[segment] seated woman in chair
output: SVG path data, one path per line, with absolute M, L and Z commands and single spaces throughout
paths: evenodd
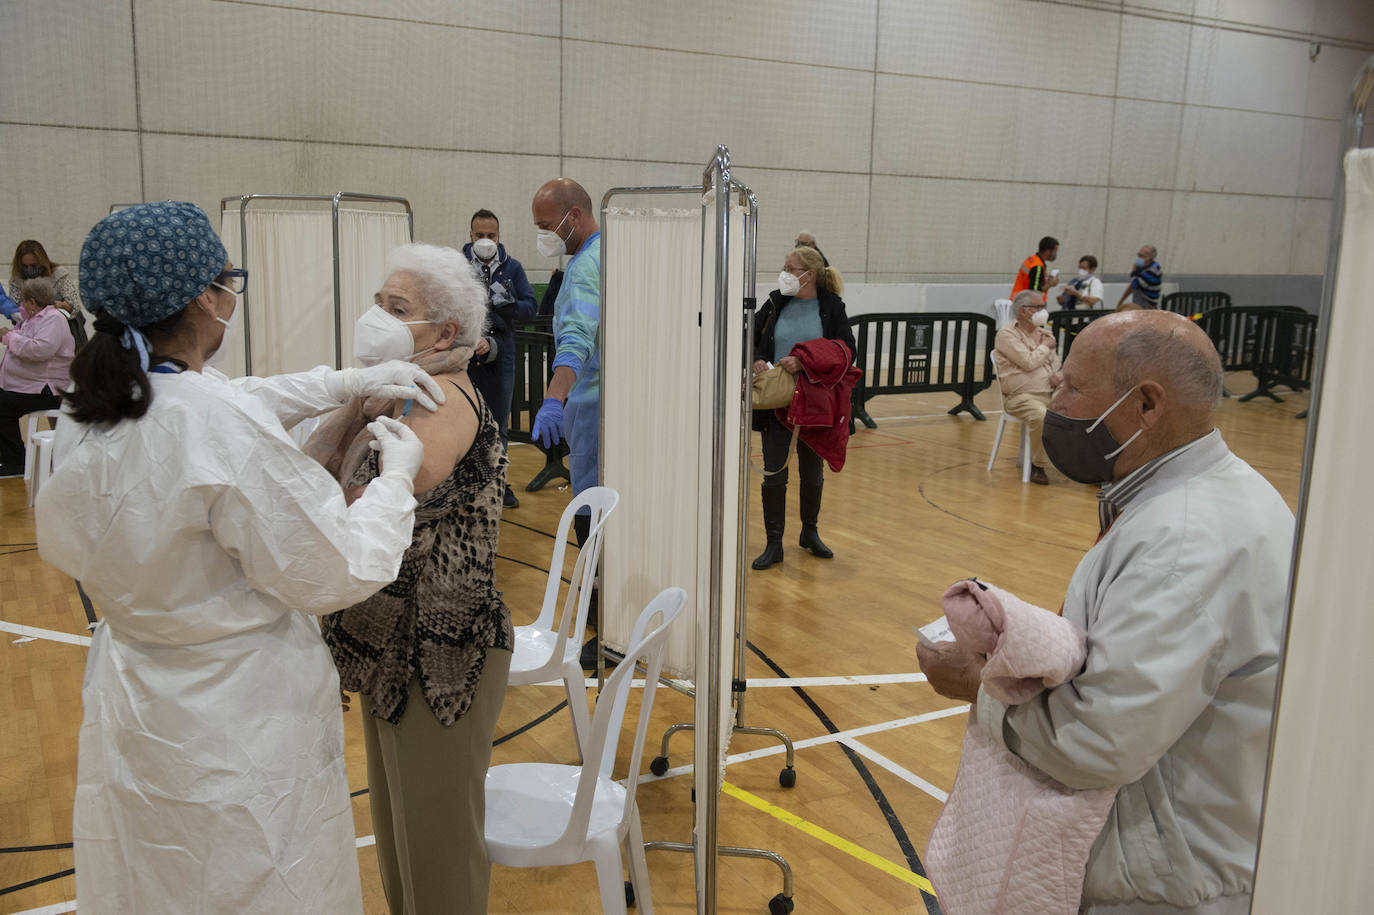
M 0 331 L 0 340 L 7 350 L 0 358 L 0 477 L 22 476 L 24 464 L 24 445 L 18 422 L 25 414 L 58 408 L 61 394 L 70 384 L 69 370 L 74 354 L 74 343 L 65 314 L 55 308 L 55 291 L 53 281 L 45 276 L 23 280 L 19 290 L 19 305 L 23 319 L 18 326 Z
M 486 912 L 490 872 L 484 837 L 484 791 L 494 732 L 506 689 L 513 639 L 510 615 L 493 583 L 506 463 L 495 419 L 465 372 L 486 320 L 486 290 L 458 250 L 414 243 L 395 249 L 389 258 L 389 275 L 355 329 L 355 354 L 364 364 L 391 358 L 410 359 L 430 373 L 449 395 L 435 414 L 396 401 L 357 401 L 330 416 L 311 438 L 306 450 L 331 469 L 349 494 L 380 473 L 377 455 L 358 434 L 369 417 L 382 412 L 402 416 L 424 445 L 424 461 L 415 479 L 416 519 L 414 535 L 396 582 L 366 600 L 323 619 L 323 631 L 345 690 L 361 693 L 371 807 L 383 888 L 392 912 Z
M 1030 432 L 1031 464 L 1030 482 L 1047 486 L 1049 481 L 1045 468 L 1048 462 L 1042 443 L 1041 430 L 1052 392 L 1059 384 L 1062 364 L 1055 336 L 1043 327 L 1047 313 L 1043 294 L 1024 289 L 1013 298 L 1013 322 L 997 332 L 994 351 L 1003 398 L 1003 407 L 1009 414 L 1027 425 Z

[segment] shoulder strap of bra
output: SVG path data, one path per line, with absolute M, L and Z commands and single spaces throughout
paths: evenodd
M 450 382 L 464 397 L 468 402 L 480 420 L 483 411 L 468 393 L 454 381 L 450 380 Z M 474 386 L 474 391 L 480 400 L 481 394 Z

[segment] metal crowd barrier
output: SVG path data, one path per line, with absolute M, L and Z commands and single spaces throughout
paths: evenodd
M 1232 300 L 1228 293 L 1221 291 L 1191 291 L 1170 293 L 1162 297 L 1160 309 L 1165 310 L 1191 317 L 1196 314 L 1205 314 L 1215 309 L 1232 307 Z
M 1240 397 L 1242 403 L 1259 396 L 1266 396 L 1276 402 L 1282 401 L 1271 389 L 1277 386 L 1284 386 L 1296 391 L 1310 389 L 1316 345 L 1317 316 L 1293 306 L 1221 308 L 1202 314 L 1199 324 L 1216 346 L 1225 371 L 1251 371 L 1257 378 L 1257 389 Z
M 553 479 L 571 480 L 563 461 L 569 450 L 565 442 L 559 442 L 550 450 L 532 439 L 530 432 L 553 372 L 552 363 L 556 353 L 555 340 L 551 331 L 517 329 L 514 333 L 515 357 L 515 380 L 508 429 L 509 441 L 532 444 L 545 454 L 545 465 L 524 488 L 528 492 L 537 492 Z
M 973 313 L 902 313 L 857 315 L 849 319 L 856 337 L 856 363 L 862 374 L 853 394 L 853 415 L 871 429 L 877 425 L 866 409 L 867 400 L 883 394 L 946 392 L 958 393 L 961 401 L 947 412 L 952 416 L 967 410 L 977 421 L 986 419 L 973 402 L 975 394 L 991 385 L 993 378 L 991 355 L 997 326 L 990 316 Z
M 1097 319 L 1115 313 L 1113 309 L 1074 309 L 1051 312 L 1048 316 L 1047 326 L 1056 337 L 1060 359 L 1066 359 L 1074 339 L 1088 324 Z

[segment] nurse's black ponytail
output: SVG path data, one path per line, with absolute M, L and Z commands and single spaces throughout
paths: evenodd
M 76 355 L 70 367 L 73 388 L 63 397 L 72 417 L 79 422 L 96 425 L 111 425 L 126 419 L 137 419 L 145 414 L 151 401 L 152 392 L 148 377 L 141 365 L 138 349 L 125 346 L 126 325 L 104 312 L 97 312 L 94 324 L 95 334 Z M 184 309 L 169 317 L 140 329 L 150 339 L 164 340 L 174 335 L 186 314 Z

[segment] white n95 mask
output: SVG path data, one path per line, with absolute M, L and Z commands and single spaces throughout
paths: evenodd
M 794 275 L 786 271 L 782 271 L 778 276 L 779 290 L 784 296 L 793 297 L 800 291 L 800 280 Z
M 1032 324 L 1037 327 L 1046 327 L 1048 318 L 1048 310 L 1043 308 L 1033 313 L 1031 318 Z
M 355 322 L 354 335 L 354 356 L 362 365 L 369 366 L 392 360 L 407 360 L 418 354 L 414 350 L 414 339 L 407 325 L 435 323 L 430 321 L 402 321 L 375 304 Z
M 479 258 L 485 261 L 490 260 L 497 254 L 497 242 L 489 238 L 481 238 L 473 243 L 473 251 Z
M 537 229 L 536 240 L 536 247 L 540 254 L 546 257 L 558 257 L 567 253 L 566 242 L 558 233 L 571 213 L 570 209 L 554 230 Z

